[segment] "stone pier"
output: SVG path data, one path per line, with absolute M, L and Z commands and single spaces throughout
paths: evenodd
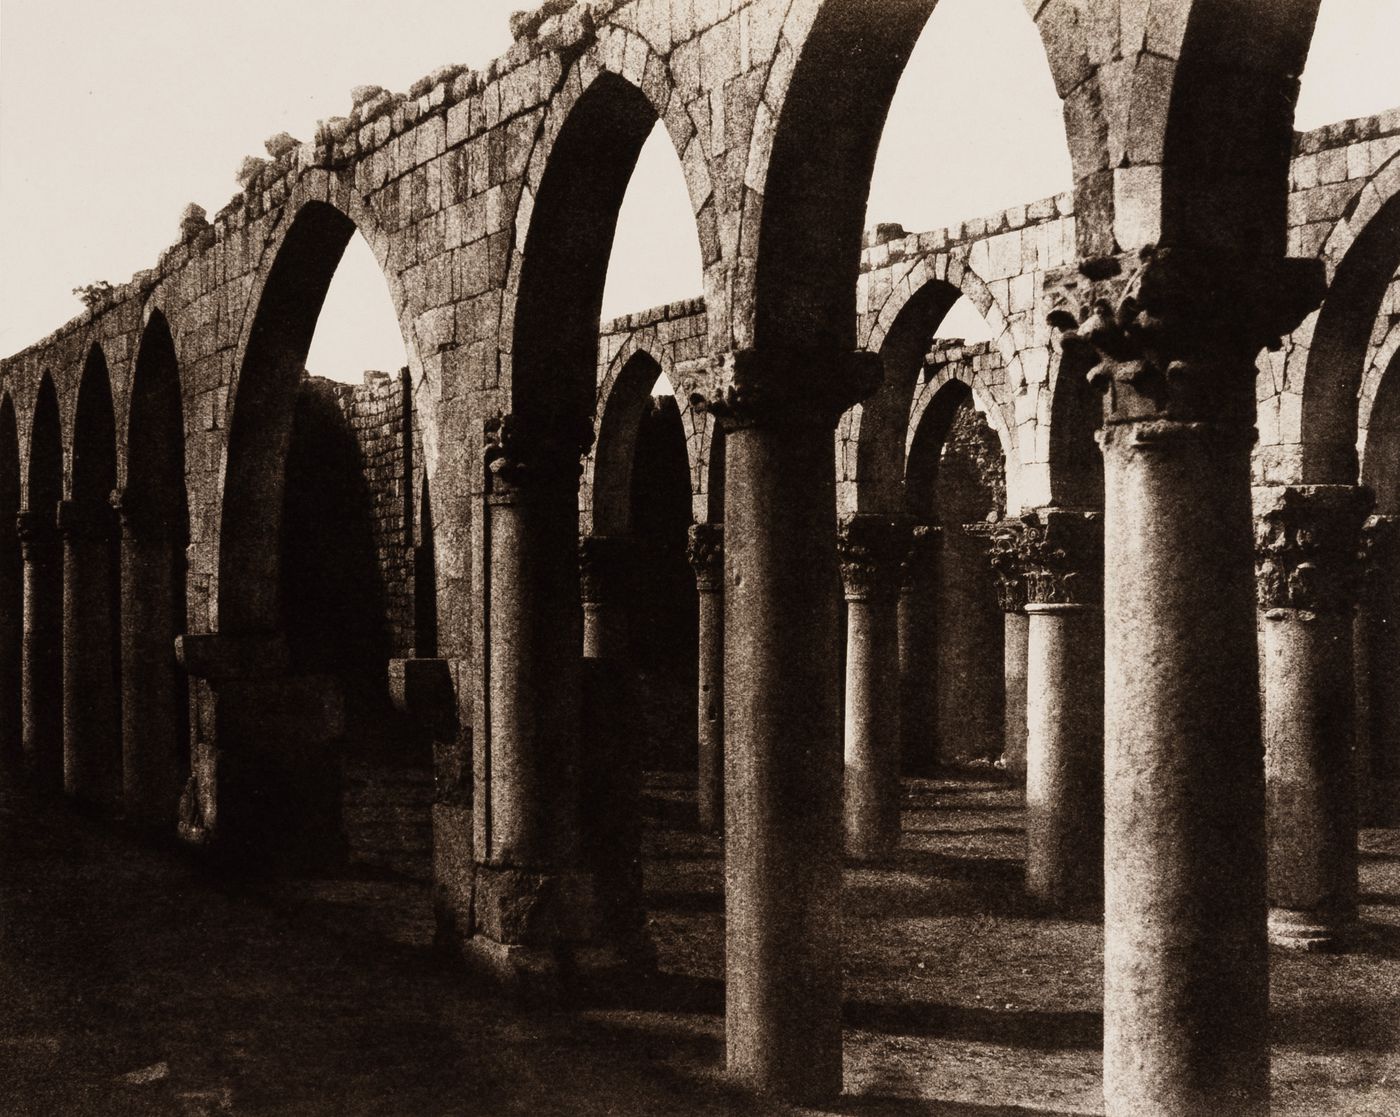
M 63 743 L 65 792 L 78 800 L 112 811 L 120 804 L 122 779 L 120 725 L 119 666 L 117 660 L 118 586 L 114 578 L 113 549 L 116 516 L 105 502 L 65 501 L 59 506 L 58 525 L 63 542 Z
M 188 716 L 184 677 L 176 662 L 175 639 L 183 630 L 184 543 L 172 520 L 129 491 L 114 500 L 120 516 L 121 544 L 121 710 L 124 810 L 128 821 L 148 827 L 174 827 L 185 774 L 181 769 L 181 752 L 187 752 Z
M 62 550 L 53 509 L 23 512 L 17 516 L 22 559 L 23 599 L 21 666 L 21 744 L 29 777 L 34 786 L 43 791 L 60 791 L 64 784 L 63 759 L 62 698 L 63 595 Z

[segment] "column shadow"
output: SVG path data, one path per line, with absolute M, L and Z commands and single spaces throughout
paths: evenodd
M 1000 1010 L 982 1007 L 921 1002 L 886 1003 L 852 1000 L 844 1004 L 843 1019 L 847 1026 L 893 1035 L 914 1036 L 995 1044 L 1033 1050 L 1098 1050 L 1103 1042 L 1102 1013 L 1082 1011 Z

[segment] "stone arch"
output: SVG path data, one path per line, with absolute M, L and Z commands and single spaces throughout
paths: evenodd
M 973 378 L 944 373 L 928 384 L 915 401 L 911 411 L 907 432 L 905 478 L 907 511 L 927 519 L 933 511 L 934 489 L 938 473 L 939 458 L 958 411 L 968 401 L 997 437 L 1002 450 L 1002 463 L 1004 468 L 1010 459 L 1006 452 L 1006 435 L 998 427 L 996 406 L 989 407 L 982 390 L 974 385 Z M 1010 470 L 1005 470 L 1009 488 Z M 1001 513 L 1006 511 L 1004 498 Z
M 530 160 L 515 225 L 516 252 L 512 255 L 500 340 L 511 411 L 523 429 L 538 430 L 542 438 L 586 450 L 596 391 L 597 346 L 604 288 L 619 211 L 641 148 L 658 120 L 664 121 L 683 168 L 696 219 L 714 203 L 703 146 L 685 114 L 667 113 L 672 97 L 670 84 L 645 80 L 660 64 L 640 36 L 615 28 L 572 68 L 560 92 L 551 103 Z M 701 235 L 702 257 L 707 268 L 714 260 Z
M 28 511 L 46 519 L 50 528 L 56 522 L 57 507 L 63 496 L 63 475 L 64 469 L 61 418 L 58 397 L 52 376 L 45 371 L 41 376 L 36 392 L 31 422 L 25 488 L 25 506 Z
M 705 481 L 706 485 L 704 505 L 705 522 L 722 524 L 725 519 L 725 480 L 726 436 L 723 428 L 706 414 L 705 418 L 709 435 L 707 445 L 705 467 Z
M 997 438 L 1001 448 L 1006 485 L 1006 495 L 1002 512 L 1019 511 L 1019 477 L 1017 440 L 1011 418 L 998 403 L 991 386 L 983 383 L 973 369 L 964 365 L 937 373 L 919 388 L 910 408 L 904 440 L 904 482 L 906 506 L 917 513 L 917 504 L 923 498 L 936 470 L 936 456 L 948 431 L 944 422 L 951 422 L 952 412 L 962 401 L 963 390 Z M 934 455 L 932 462 L 924 456 L 930 452 Z
M 1301 435 L 1303 447 L 1302 482 L 1352 484 L 1357 476 L 1358 402 L 1375 321 L 1388 285 L 1400 264 L 1400 155 L 1395 155 L 1377 171 L 1357 195 L 1354 207 L 1332 232 L 1322 252 L 1329 279 L 1328 294 L 1316 316 L 1304 370 Z
M 183 545 L 188 533 L 184 443 L 185 428 L 179 366 L 173 334 L 164 313 L 157 309 L 149 314 L 138 346 L 125 425 L 126 494 L 135 495 L 168 526 Z
M 854 467 L 856 512 L 894 512 L 903 507 L 902 483 L 904 475 L 905 437 L 909 430 L 910 413 L 930 339 L 952 306 L 962 297 L 967 297 L 989 323 L 1008 368 L 1018 358 L 1004 312 L 984 282 L 966 265 L 951 260 L 946 252 L 922 257 L 896 285 L 875 316 L 863 346 L 880 354 L 886 378 L 877 393 L 848 412 L 850 430 L 856 444 Z
M 636 444 L 642 417 L 650 399 L 650 390 L 662 372 L 662 365 L 645 349 L 636 349 L 620 365 L 616 364 L 600 390 L 600 410 L 597 425 L 597 441 L 593 452 L 592 533 L 602 535 L 626 535 L 631 527 L 631 493 Z
M 1321 0 L 1151 0 L 1145 21 L 1160 43 L 1134 74 L 1124 137 L 1128 169 L 1119 171 L 1122 194 L 1139 193 L 1143 200 L 1116 215 L 1119 241 L 1125 249 L 1156 241 L 1217 252 L 1229 248 L 1248 254 L 1282 255 L 1286 244 L 1288 179 L 1293 143 L 1293 108 Z
M 117 484 L 117 432 L 112 385 L 106 358 L 99 344 L 92 345 L 78 386 L 73 425 L 69 500 L 61 505 L 59 520 L 64 549 L 63 663 L 64 681 L 63 729 L 66 789 L 76 797 L 108 806 L 118 802 L 122 792 L 121 719 L 121 637 L 120 546 L 111 499 Z
M 15 407 L 11 394 L 7 390 L 0 398 L 0 772 L 15 774 L 22 766 L 21 697 L 21 656 L 23 636 L 22 613 L 23 602 L 21 556 L 17 522 L 22 496 L 19 438 Z
M 114 400 L 107 362 L 100 345 L 94 344 L 90 349 L 78 388 L 74 417 L 70 490 L 73 500 L 106 505 L 117 482 L 117 442 Z
M 329 285 L 352 234 L 361 232 L 385 272 L 395 312 L 404 327 L 409 321 L 401 287 L 390 268 L 390 242 L 364 204 L 341 204 L 348 189 L 329 189 L 325 180 L 305 178 L 289 201 L 285 223 L 266 251 L 266 263 L 250 296 L 236 363 L 238 373 L 229 403 L 230 416 L 222 483 L 216 608 L 217 628 L 224 632 L 269 633 L 279 624 L 279 537 L 284 490 L 283 470 L 306 357 Z M 411 370 L 422 371 L 411 329 L 402 330 Z
M 1384 423 L 1385 409 L 1376 410 L 1382 388 L 1388 385 L 1396 359 L 1400 352 L 1400 318 L 1392 322 L 1374 350 L 1361 390 L 1358 418 L 1359 431 L 1358 448 L 1363 479 L 1366 473 L 1373 418 Z
M 809 0 L 791 7 L 778 46 L 779 63 L 770 68 L 749 150 L 741 242 L 757 245 L 750 279 L 741 278 L 742 286 L 753 291 L 752 320 L 735 314 L 733 343 L 781 353 L 841 353 L 856 346 L 854 300 L 866 201 L 885 116 L 907 61 L 936 0 L 908 0 L 875 6 L 862 0 Z M 1061 99 L 1096 80 L 1085 56 L 1084 36 L 1073 5 L 1054 2 L 1032 6 Z M 1093 96 L 1077 99 L 1081 112 L 1065 113 L 1076 182 L 1084 183 L 1107 167 L 1102 110 Z M 1087 214 L 1099 207 L 1086 204 L 1078 209 Z
M 156 827 L 174 823 L 179 795 L 190 772 L 189 689 L 175 659 L 175 639 L 186 629 L 186 546 L 189 540 L 189 507 L 186 489 L 184 439 L 185 429 L 179 365 L 172 333 L 163 311 L 151 309 L 141 336 L 132 377 L 124 438 L 126 473 L 120 504 L 123 528 L 122 557 L 122 715 L 124 803 L 128 818 Z
M 52 376 L 46 371 L 41 375 L 34 399 L 25 472 L 25 514 L 21 519 L 21 535 L 26 561 L 25 607 L 27 615 L 23 647 L 23 746 L 30 775 L 37 787 L 55 792 L 63 787 L 62 706 L 63 587 L 62 564 L 57 531 L 57 515 L 64 487 L 64 452 L 59 399 Z
M 1392 516 L 1400 515 L 1400 345 L 1389 345 L 1368 418 L 1366 451 L 1362 460 L 1361 481 L 1375 493 L 1377 514 Z M 1398 328 L 1391 330 L 1392 334 L 1400 332 Z
M 919 396 L 911 423 L 906 483 L 907 510 L 917 518 L 940 527 L 932 616 L 935 676 L 924 683 L 935 688 L 936 749 L 942 760 L 996 757 L 1003 748 L 1006 687 L 1004 672 L 1004 617 L 997 600 L 987 548 L 989 539 L 977 528 L 1005 509 L 1006 495 L 979 467 L 975 446 L 989 425 L 970 381 L 944 373 Z M 944 453 L 958 420 L 967 416 L 969 406 L 984 426 L 953 456 Z

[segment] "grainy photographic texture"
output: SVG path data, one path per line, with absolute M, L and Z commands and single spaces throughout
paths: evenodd
M 443 66 L 400 92 L 366 84 L 311 136 L 272 135 L 222 210 L 185 209 L 176 241 L 129 281 L 81 287 L 83 314 L 0 364 L 0 1109 L 19 1114 L 870 1114 L 1166 1117 L 1400 1112 L 1400 108 L 1297 133 L 1293 114 L 1318 0 L 1034 0 L 1026 5 L 1062 106 L 1073 188 L 929 232 L 867 221 L 866 201 L 887 111 L 933 0 L 552 0 L 509 21 L 515 45 L 484 69 Z M 659 123 L 680 161 L 704 276 L 696 297 L 601 322 L 616 221 L 640 153 Z M 356 233 L 384 273 L 407 364 L 348 385 L 307 374 L 308 353 L 334 272 Z M 987 341 L 938 336 L 960 299 L 987 323 Z

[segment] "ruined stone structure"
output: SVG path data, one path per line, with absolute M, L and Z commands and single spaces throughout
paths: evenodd
M 1291 113 L 1317 0 L 1027 0 L 1065 109 L 1074 191 L 935 232 L 861 228 L 884 113 L 932 0 L 591 0 L 519 17 L 516 46 L 484 72 L 444 68 L 401 95 L 370 87 L 305 143 L 281 134 L 239 171 L 240 194 L 211 219 L 193 206 L 154 268 L 91 296 L 88 312 L 0 367 L 0 749 L 33 782 L 198 844 L 212 861 L 270 869 L 345 856 L 345 739 L 369 754 L 399 734 L 436 773 L 430 846 L 442 937 L 502 982 L 549 987 L 591 971 L 648 964 L 637 896 L 637 699 L 633 607 L 690 616 L 683 676 L 690 752 L 667 754 L 698 771 L 701 823 L 726 837 L 727 1065 L 736 1080 L 802 1102 L 841 1091 L 840 864 L 882 855 L 898 841 L 899 774 L 945 759 L 998 758 L 1027 784 L 1030 890 L 1051 908 L 1102 907 L 1105 933 L 1104 1090 L 1109 1114 L 1265 1113 L 1268 1105 L 1267 944 L 1343 945 L 1355 910 L 1358 818 L 1394 826 L 1400 797 L 1400 558 L 1393 529 L 1400 512 L 1400 110 L 1295 136 Z M 599 326 L 613 226 L 638 150 L 659 119 L 682 161 L 704 263 L 704 297 Z M 408 370 L 351 389 L 305 380 L 304 361 L 327 284 L 356 229 L 383 266 L 408 353 Z M 946 311 L 965 295 L 992 326 L 988 345 L 930 341 Z M 336 516 L 307 523 L 309 486 L 334 486 Z M 663 373 L 676 404 L 651 402 Z

